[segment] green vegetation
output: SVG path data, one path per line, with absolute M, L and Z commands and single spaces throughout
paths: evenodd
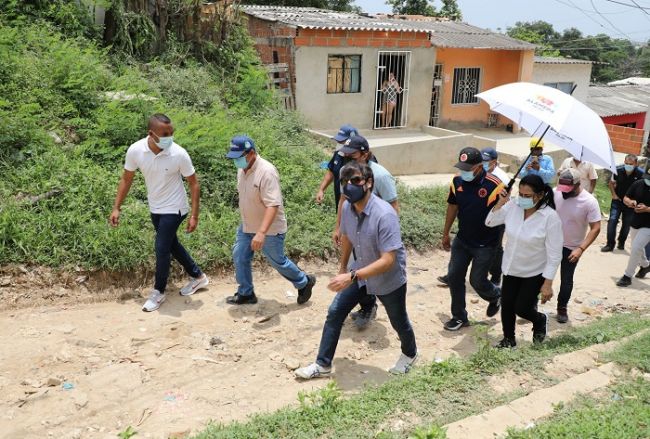
M 593 195 L 595 196 L 599 203 L 601 212 L 609 213 L 611 205 L 611 201 L 612 197 L 609 188 L 606 183 L 601 180 L 599 180 L 596 185 Z
M 542 370 L 545 362 L 558 354 L 621 338 L 650 327 L 650 319 L 636 314 L 619 314 L 553 337 L 539 347 L 525 346 L 512 352 L 492 348 L 484 328 L 477 331 L 478 351 L 467 359 L 455 358 L 418 367 L 406 376 L 393 379 L 379 386 L 370 386 L 354 396 L 343 397 L 333 383 L 321 390 L 299 396 L 300 406 L 293 408 L 285 408 L 273 413 L 252 416 L 249 420 L 225 425 L 213 425 L 196 437 L 200 439 L 233 438 L 297 438 L 320 437 L 355 438 L 399 438 L 412 434 L 414 438 L 444 438 L 439 426 L 472 415 L 522 396 L 520 392 L 497 395 L 488 381 L 489 375 L 509 370 L 520 371 Z M 398 428 L 393 426 L 402 419 L 409 423 Z M 414 429 L 419 423 L 423 427 Z
M 650 437 L 650 383 L 647 379 L 639 378 L 633 379 L 628 376 L 623 378 L 621 382 L 610 387 L 603 397 L 584 397 L 572 404 L 559 408 L 553 416 L 531 429 L 525 430 L 511 430 L 508 435 L 510 439 L 574 437 L 602 439 Z M 605 355 L 605 358 L 630 368 L 634 367 L 643 372 L 650 372 L 650 333 L 646 332 Z

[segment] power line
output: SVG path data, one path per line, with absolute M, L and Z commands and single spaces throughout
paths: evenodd
M 596 7 L 594 0 L 590 0 L 592 7 L 597 14 L 601 17 L 608 23 L 610 24 L 612 28 L 616 30 L 616 31 L 630 40 L 632 40 L 632 38 L 627 35 L 622 31 L 612 22 L 599 11 Z
M 639 5 L 631 4 L 620 1 L 614 0 L 604 0 L 606 1 L 617 4 L 636 9 L 639 9 L 645 12 L 650 10 L 650 8 L 646 7 L 643 7 Z

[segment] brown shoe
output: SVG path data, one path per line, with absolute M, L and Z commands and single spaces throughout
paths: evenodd
M 569 319 L 566 307 L 558 307 L 557 309 L 556 320 L 560 323 L 567 323 Z

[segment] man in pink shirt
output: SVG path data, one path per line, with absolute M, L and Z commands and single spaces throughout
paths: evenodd
M 561 283 L 558 297 L 557 314 L 556 318 L 559 323 L 566 323 L 568 319 L 567 309 L 573 288 L 573 277 L 579 259 L 586 250 L 594 241 L 600 232 L 601 213 L 599 205 L 595 197 L 581 186 L 581 177 L 579 171 L 573 167 L 565 170 L 560 174 L 557 187 L 554 192 L 556 211 L 561 219 L 564 239 L 563 248 L 563 256 L 561 264 Z

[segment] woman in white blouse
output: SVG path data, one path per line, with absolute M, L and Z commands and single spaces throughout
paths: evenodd
M 502 264 L 503 275 L 501 303 L 503 338 L 497 347 L 506 348 L 516 347 L 515 330 L 516 315 L 533 323 L 533 343 L 541 343 L 547 335 L 548 316 L 537 311 L 538 296 L 541 292 L 542 304 L 553 297 L 552 283 L 562 258 L 563 235 L 561 221 L 555 210 L 553 190 L 537 175 L 528 175 L 520 180 L 518 197 L 509 201 L 505 189 L 501 194 L 499 200 L 487 217 L 485 222 L 487 226 L 492 227 L 505 224 L 506 241 Z

